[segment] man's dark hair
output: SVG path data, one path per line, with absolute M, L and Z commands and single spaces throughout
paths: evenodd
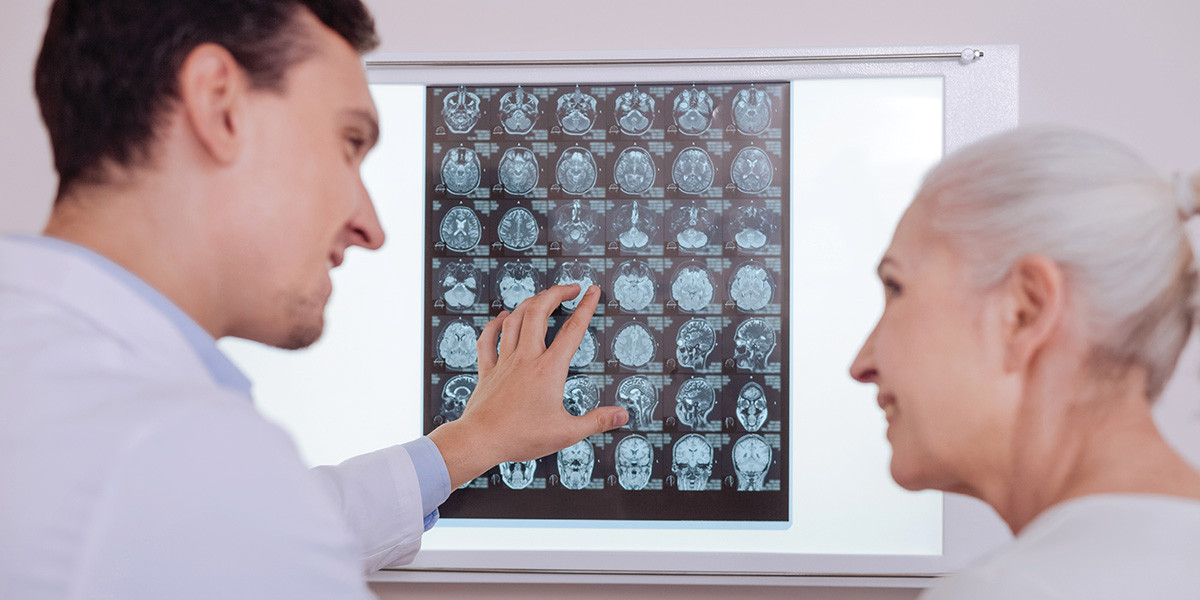
M 379 45 L 372 17 L 359 0 L 55 0 L 50 11 L 49 22 L 35 69 L 35 91 L 50 138 L 59 179 L 59 199 L 74 182 L 103 182 L 106 163 L 126 167 L 147 162 L 154 137 L 171 103 L 179 98 L 178 73 L 189 53 L 199 44 L 214 43 L 226 48 L 245 71 L 254 88 L 281 91 L 286 70 L 312 53 L 312 43 L 299 26 L 298 11 L 305 8 L 362 54 Z

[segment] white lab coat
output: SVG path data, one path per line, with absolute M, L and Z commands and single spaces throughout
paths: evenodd
M 0 598 L 255 598 L 370 598 L 362 572 L 410 561 L 418 549 L 423 526 L 421 495 L 412 462 L 403 448 L 395 447 L 355 458 L 339 466 L 305 470 L 290 437 L 256 413 L 248 397 L 217 385 L 174 324 L 142 297 L 81 256 L 21 240 L 0 238 Z

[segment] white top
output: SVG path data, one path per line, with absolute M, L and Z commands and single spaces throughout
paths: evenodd
M 1153 495 L 1093 495 L 1055 505 L 1032 521 L 1012 543 L 990 556 L 941 582 L 921 596 L 922 600 L 970 599 L 975 600 L 1125 599 L 1142 598 L 1158 600 L 1200 600 L 1200 501 Z
M 225 385 L 166 314 L 123 282 L 78 253 L 31 240 L 0 238 L 0 596 L 7 598 L 116 598 L 291 599 L 370 598 L 363 572 L 410 561 L 419 547 L 425 512 L 410 453 L 398 446 L 352 459 L 339 466 L 306 470 L 290 438 L 262 418 L 236 385 Z

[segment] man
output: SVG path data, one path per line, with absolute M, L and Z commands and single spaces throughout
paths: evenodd
M 575 418 L 562 409 L 561 394 L 569 361 L 595 309 L 599 290 L 592 288 L 550 348 L 544 342 L 548 315 L 558 303 L 577 294 L 577 286 L 551 288 L 487 325 L 479 341 L 480 381 L 463 417 L 416 441 L 306 472 L 288 437 L 254 413 L 246 380 L 216 348 L 214 339 L 232 335 L 286 348 L 306 347 L 319 337 L 331 286 L 328 271 L 341 263 L 349 246 L 377 249 L 385 238 L 359 174 L 360 164 L 379 133 L 359 56 L 377 45 L 372 20 L 358 0 L 180 0 L 133 4 L 112 0 L 57 0 L 36 67 L 36 89 L 60 176 L 58 195 L 44 236 L 0 238 L 0 593 L 15 598 L 353 598 L 369 596 L 361 572 L 410 561 L 448 492 L 499 463 L 537 458 L 627 421 L 623 410 L 609 406 Z

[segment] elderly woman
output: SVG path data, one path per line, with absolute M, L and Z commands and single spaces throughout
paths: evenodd
M 929 591 L 925 598 L 1200 598 L 1200 475 L 1166 443 L 1152 420 L 1151 403 L 1161 394 L 1194 324 L 1197 290 L 1197 268 L 1182 224 L 1195 212 L 1196 179 L 1170 185 L 1126 147 L 1094 135 L 1062 129 L 1022 129 L 996 136 L 950 155 L 932 170 L 899 224 L 878 269 L 886 297 L 883 313 L 850 369 L 854 379 L 878 386 L 878 402 L 887 417 L 893 479 L 908 490 L 934 489 L 971 495 L 990 504 L 1018 536 L 1011 545 Z

